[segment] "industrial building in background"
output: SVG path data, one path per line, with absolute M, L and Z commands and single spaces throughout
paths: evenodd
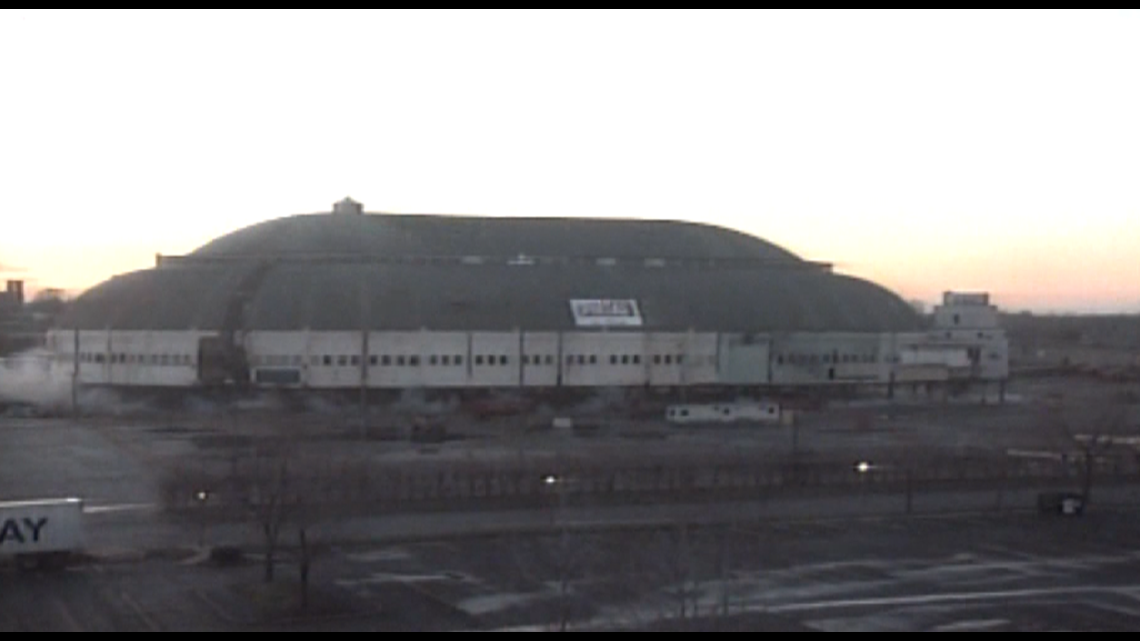
M 902 384 L 981 384 L 1003 387 L 1008 374 L 1008 347 L 995 309 L 984 294 L 947 294 L 929 322 L 895 294 L 872 283 L 835 273 L 829 264 L 806 261 L 762 239 L 708 225 L 659 221 L 367 214 L 359 204 L 345 198 L 330 213 L 285 217 L 243 229 L 218 239 L 187 256 L 158 258 L 155 268 L 113 278 L 77 298 L 47 337 L 56 362 L 81 385 L 150 388 L 270 387 L 303 390 L 399 389 L 597 388 L 771 390 L 811 387 L 880 387 L 889 391 Z

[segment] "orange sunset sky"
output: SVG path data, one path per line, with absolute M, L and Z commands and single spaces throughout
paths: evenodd
M 875 280 L 906 298 L 934 303 L 946 289 L 991 291 L 998 306 L 1013 310 L 1140 313 L 1140 13 L 1121 10 L 1094 12 L 388 12 L 146 12 L 0 11 L 0 273 L 43 287 L 81 291 L 115 274 L 153 266 L 155 253 L 184 254 L 217 236 L 272 217 L 328 210 L 333 201 L 350 195 L 373 212 L 664 218 L 716 224 L 763 237 L 807 258 L 835 263 L 837 271 Z

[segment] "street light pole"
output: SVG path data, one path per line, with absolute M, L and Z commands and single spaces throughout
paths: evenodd
M 199 548 L 204 547 L 204 543 L 207 527 L 207 519 L 206 508 L 207 502 L 210 496 L 209 492 L 205 490 L 199 490 L 194 497 L 199 506 L 200 518 L 201 518 L 198 545 Z
M 551 474 L 543 479 L 545 484 L 554 487 L 557 497 L 557 508 L 554 514 L 555 525 L 559 532 L 559 558 L 558 562 L 559 580 L 559 632 L 567 632 L 569 619 L 568 600 L 568 529 L 565 521 L 566 489 L 567 479 Z

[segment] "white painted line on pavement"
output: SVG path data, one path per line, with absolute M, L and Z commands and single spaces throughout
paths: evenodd
M 84 506 L 83 513 L 93 515 L 137 511 L 147 511 L 157 509 L 157 504 L 145 504 L 139 503 L 137 504 L 116 504 L 100 506 Z
M 930 605 L 934 604 L 1030 598 L 1046 596 L 1101 594 L 1125 594 L 1129 591 L 1139 589 L 1140 585 L 1122 585 L 1120 586 L 1089 586 L 1077 587 L 958 593 L 953 593 L 855 599 L 777 605 L 764 608 L 766 612 L 777 614 L 824 610 L 912 605 Z

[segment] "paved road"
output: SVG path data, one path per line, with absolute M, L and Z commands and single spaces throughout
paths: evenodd
M 395 513 L 342 517 L 315 524 L 311 535 L 327 542 L 379 542 L 524 532 L 556 531 L 562 528 L 591 530 L 647 527 L 680 523 L 760 523 L 775 521 L 845 520 L 905 516 L 907 501 L 905 493 L 859 493 L 792 495 L 760 501 L 740 501 L 712 503 L 611 506 L 571 505 L 560 510 L 556 504 L 545 510 L 485 511 L 462 511 L 405 514 Z M 149 504 L 116 506 L 89 505 L 88 545 L 93 551 L 152 550 L 207 544 L 261 545 L 258 525 L 251 521 L 207 522 L 192 515 L 176 519 L 164 516 Z M 1037 490 L 1020 489 L 1011 491 L 979 490 L 918 493 L 912 499 L 913 515 L 962 513 L 995 515 L 1011 511 L 1029 512 L 1035 509 Z M 1098 488 L 1092 510 L 1140 505 L 1140 486 Z

